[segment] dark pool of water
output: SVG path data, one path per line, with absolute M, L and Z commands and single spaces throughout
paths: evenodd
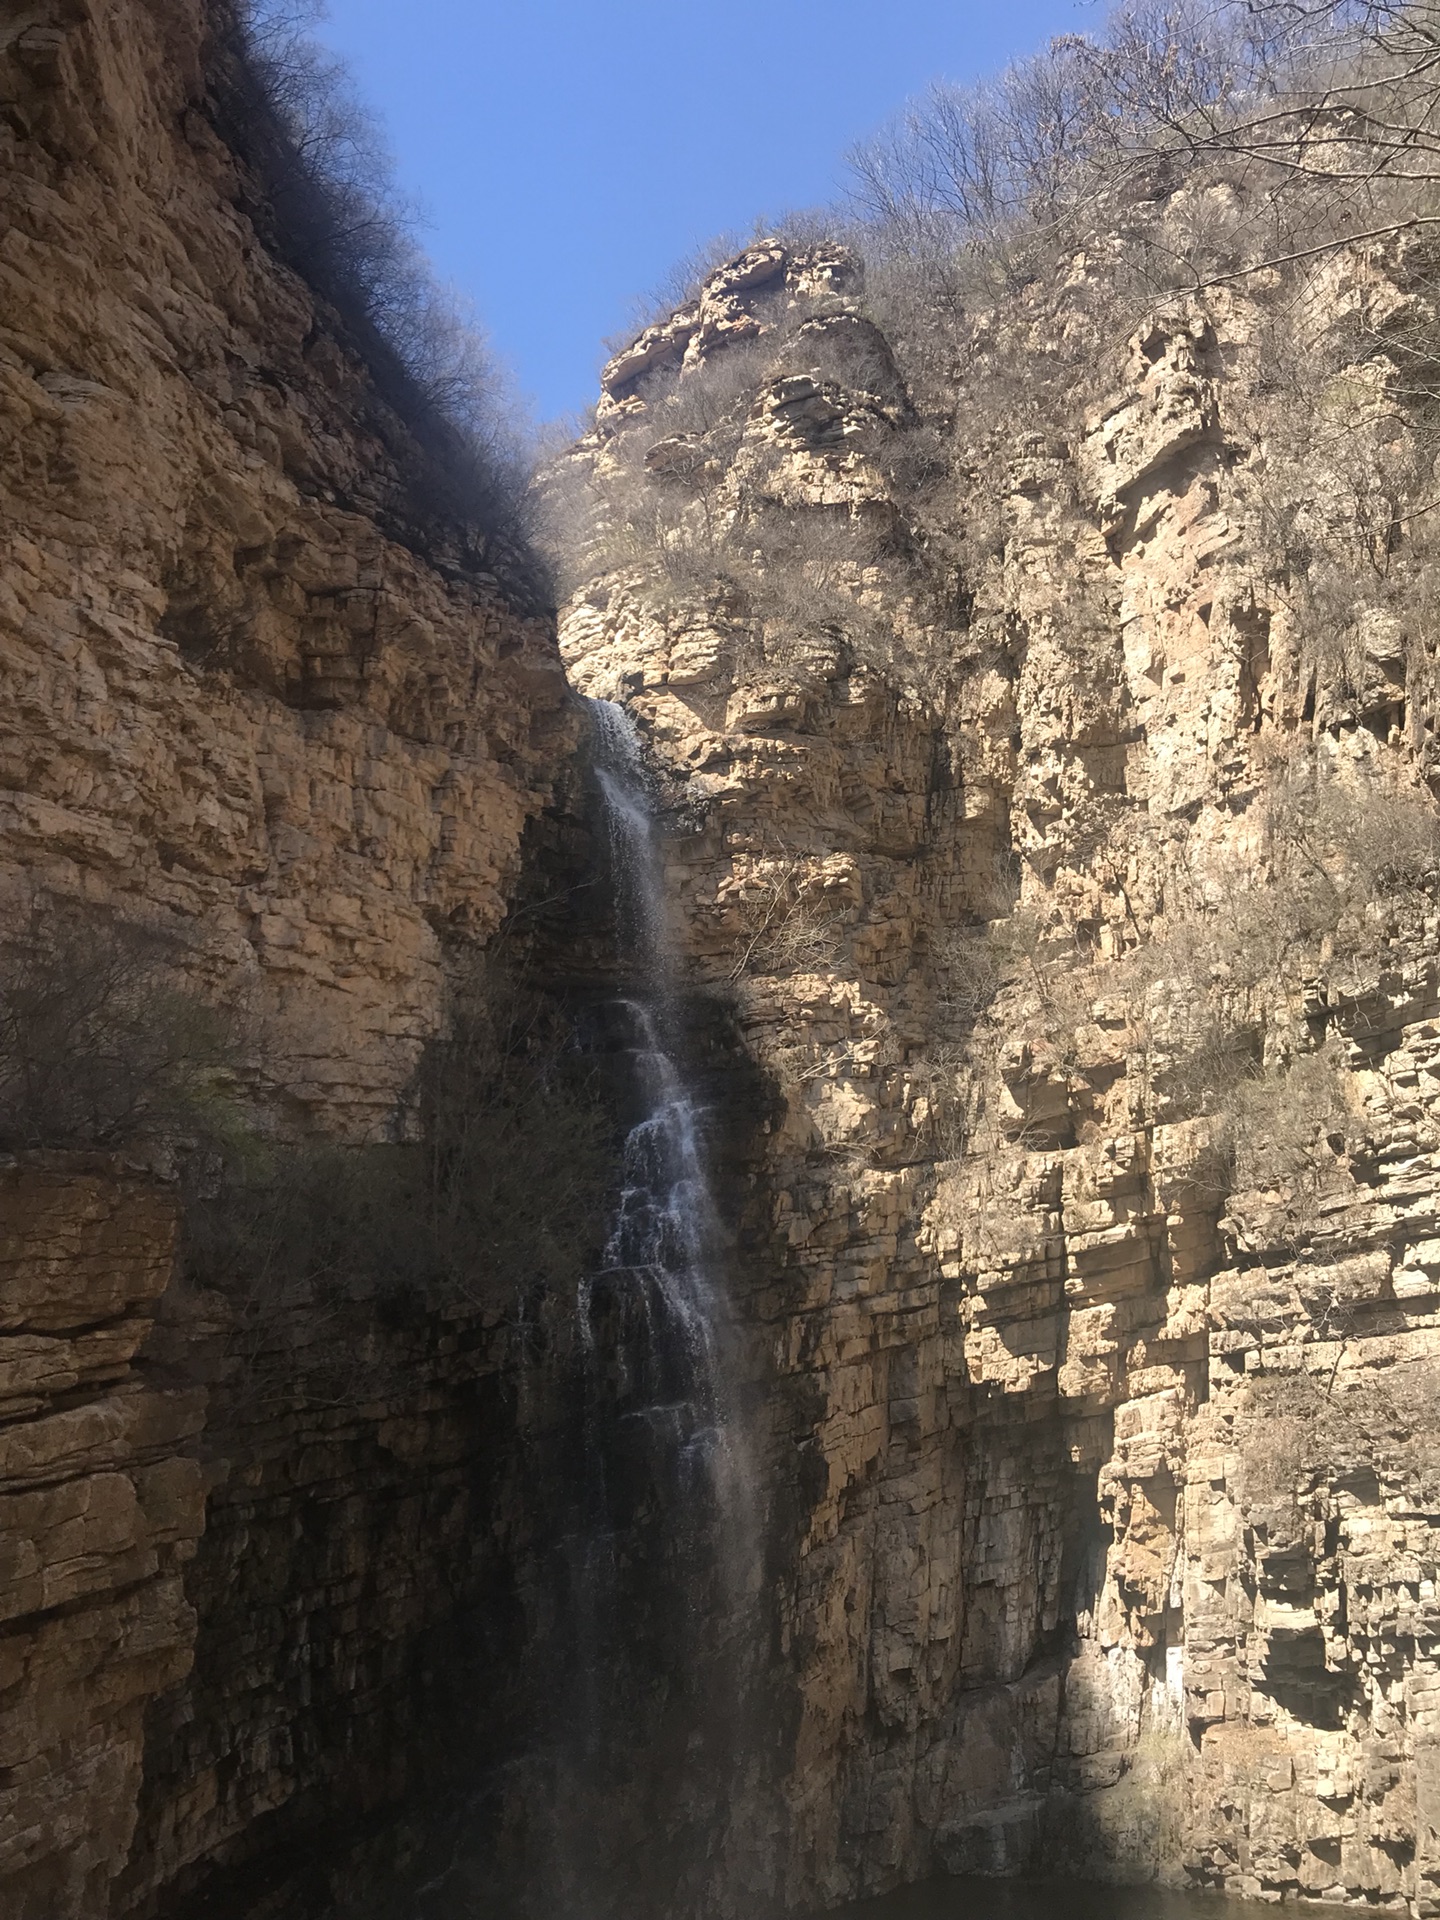
M 1042 1882 L 953 1877 L 937 1880 L 836 1910 L 827 1920 L 1229 1920 L 1254 1910 L 1220 1896 L 1177 1892 L 1156 1888 L 1121 1888 L 1060 1881 Z

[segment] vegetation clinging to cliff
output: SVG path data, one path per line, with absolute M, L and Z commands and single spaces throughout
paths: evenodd
M 1422 47 L 1429 8 L 1184 5 L 1126 7 L 1099 41 L 1064 40 L 984 90 L 936 92 L 860 162 L 861 194 L 850 209 L 786 225 L 712 276 L 700 298 L 615 363 L 596 430 L 573 463 L 590 495 L 571 550 L 593 611 L 615 627 L 648 626 L 688 674 L 696 631 L 736 690 L 760 683 L 748 710 L 803 732 L 829 681 L 861 668 L 963 725 L 966 678 L 1031 672 L 1053 652 L 1061 684 L 1113 686 L 1122 728 L 1150 698 L 1138 672 L 1116 663 L 1118 563 L 1149 536 L 1136 472 L 1162 494 L 1208 484 L 1228 508 L 1223 617 L 1197 588 L 1195 645 L 1229 650 L 1254 734 L 1219 790 L 1257 842 L 1252 881 L 1227 888 L 1185 871 L 1189 821 L 1158 825 L 1123 783 L 1055 776 L 1035 798 L 1039 827 L 1012 813 L 1012 852 L 1029 865 L 1020 909 L 998 941 L 961 924 L 952 967 L 928 956 L 956 1030 L 930 1049 L 937 1080 L 986 1080 L 994 1025 L 1048 1027 L 1054 1066 L 1034 1075 L 1043 1119 L 1006 1115 L 1013 1137 L 1051 1142 L 1070 1125 L 1066 1095 L 1098 1048 L 1095 999 L 1132 997 L 1106 1020 L 1143 1057 L 1149 1120 L 1207 1119 L 1225 1165 L 1216 1182 L 1289 1194 L 1292 1237 L 1362 1126 L 1338 1095 L 1342 1049 L 1375 1017 L 1381 982 L 1436 895 L 1433 639 L 1436 277 L 1426 228 L 1440 219 L 1429 153 L 1440 119 Z M 845 928 L 806 910 L 803 864 L 775 846 L 773 874 L 746 899 L 736 953 L 737 978 L 851 962 Z M 1323 742 L 1355 730 L 1411 756 L 1414 779 L 1337 774 Z M 814 260 L 848 248 L 865 274 L 817 291 Z M 848 330 L 885 348 L 856 359 L 828 352 Z M 1053 884 L 1061 866 L 1098 883 L 1083 901 Z M 1154 687 L 1185 680 L 1184 658 L 1152 660 Z
M 964 636 L 969 601 L 1000 548 L 1001 485 L 1026 433 L 1043 455 L 1084 436 L 1081 395 L 1120 373 L 1124 339 L 1164 302 L 1287 269 L 1248 422 L 1274 453 L 1254 507 L 1274 538 L 1272 563 L 1331 659 L 1346 655 L 1349 613 L 1328 576 L 1373 570 L 1391 522 L 1375 506 L 1418 477 L 1399 473 L 1385 423 L 1404 383 L 1374 369 L 1390 354 L 1418 393 L 1430 391 L 1434 351 L 1423 324 L 1399 329 L 1360 303 L 1338 324 L 1314 326 L 1305 283 L 1338 248 L 1407 238 L 1407 273 L 1428 276 L 1412 234 L 1432 221 L 1429 175 L 1393 152 L 1407 128 L 1423 148 L 1436 115 L 1415 9 L 1135 3 L 1117 10 L 1098 39 L 1067 36 L 980 88 L 937 87 L 857 155 L 852 204 L 777 229 L 794 252 L 839 242 L 864 263 L 864 284 L 825 298 L 768 285 L 747 298 L 753 323 L 697 336 L 683 358 L 654 357 L 609 417 L 558 542 L 571 583 L 615 575 L 665 617 L 704 605 L 740 643 L 740 664 L 785 666 L 819 634 L 876 670 L 937 689 L 983 634 Z M 858 486 L 840 454 L 831 496 L 806 500 L 784 484 L 788 410 L 831 414 L 838 444 L 885 469 L 888 500 Z M 1286 417 L 1323 436 L 1342 484 L 1334 498 L 1310 498 L 1300 458 L 1285 445 Z M 858 356 L 840 351 L 849 333 L 880 345 Z
M 178 955 L 161 934 L 146 927 L 42 901 L 0 943 L 0 1151 L 47 1149 L 112 1150 L 148 1143 L 166 1147 L 183 1140 L 211 1139 L 229 1127 L 227 1104 L 221 1085 L 235 1059 L 235 1022 L 188 989 L 176 965 Z
M 190 1220 L 191 1261 L 197 1276 L 221 1286 L 264 1326 L 282 1303 L 306 1299 L 337 1303 L 383 1300 L 454 1311 L 496 1310 L 524 1290 L 568 1290 L 599 1251 L 611 1172 L 610 1126 L 590 1065 L 577 1050 L 563 1016 L 519 979 L 475 957 L 456 968 L 445 1026 L 426 1043 L 394 1119 L 392 1139 L 356 1145 L 318 1139 L 254 1140 L 195 1201 Z
M 217 119 L 224 136 L 246 163 L 256 194 L 247 209 L 265 241 L 331 305 L 370 371 L 380 394 L 414 439 L 413 452 L 397 447 L 409 498 L 396 506 L 411 537 L 461 536 L 479 546 L 479 557 L 529 598 L 547 591 L 528 524 L 528 459 L 515 402 L 474 318 L 452 291 L 440 285 L 414 236 L 415 213 L 395 184 L 392 162 L 377 119 L 354 94 L 346 69 L 306 31 L 319 9 L 312 0 L 232 0 L 218 7 L 210 76 Z
M 1246 162 L 1266 190 L 1240 239 L 1250 258 L 1207 259 L 1203 231 L 1199 251 L 1157 249 L 1147 264 L 1154 290 L 1199 290 L 1271 264 L 1284 264 L 1437 220 L 1425 192 L 1440 182 L 1440 92 L 1432 75 L 1440 8 L 1425 0 L 1121 0 L 1098 36 L 1066 35 L 979 85 L 936 84 L 852 155 L 857 213 L 868 228 L 887 234 L 911 255 L 981 254 L 1014 284 L 1024 283 L 1046 243 L 1104 238 L 1126 211 L 1172 192 L 1194 163 L 1221 157 Z
M 0 946 L 0 1151 L 148 1151 L 181 1175 L 192 1272 L 242 1300 L 245 1314 L 268 1326 L 280 1304 L 303 1298 L 356 1302 L 383 1299 L 458 1311 L 492 1309 L 523 1289 L 566 1291 L 598 1253 L 612 1171 L 611 1126 L 592 1071 L 559 1011 L 496 963 L 457 962 L 444 1026 L 424 1046 L 385 1140 L 363 1145 L 271 1131 L 263 1026 L 244 1033 L 239 1016 L 186 981 L 182 953 L 158 931 L 63 903 L 41 902 Z

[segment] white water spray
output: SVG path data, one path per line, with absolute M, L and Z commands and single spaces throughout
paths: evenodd
M 684 1038 L 652 785 L 633 721 L 623 708 L 609 701 L 591 701 L 597 741 L 596 768 L 610 839 L 622 941 L 636 981 L 636 995 L 623 1003 L 645 1113 L 624 1142 L 621 1194 L 598 1281 L 627 1290 L 639 1308 L 648 1350 L 632 1359 L 632 1369 L 647 1376 L 648 1401 L 633 1409 L 672 1447 L 689 1497 L 709 1497 L 711 1541 L 729 1625 L 735 1627 L 758 1575 L 748 1462 L 734 1402 L 729 1311 L 715 1281 L 721 1233 L 707 1172 L 702 1112 L 676 1058 Z M 595 1291 L 591 1282 L 581 1300 L 581 1339 L 594 1341 L 588 1319 Z

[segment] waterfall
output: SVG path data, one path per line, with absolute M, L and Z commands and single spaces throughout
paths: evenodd
M 596 774 L 608 830 L 622 955 L 636 988 L 621 1006 L 631 1029 L 631 1049 L 643 1113 L 624 1141 L 621 1192 L 601 1271 L 581 1299 L 582 1339 L 594 1338 L 589 1320 L 597 1283 L 624 1291 L 637 1311 L 644 1350 L 631 1357 L 636 1373 L 633 1412 L 671 1443 L 689 1498 L 709 1502 L 709 1541 L 733 1616 L 751 1584 L 754 1528 L 748 1511 L 749 1477 L 729 1367 L 725 1301 L 715 1282 L 721 1232 L 708 1178 L 702 1111 L 679 1063 L 685 1036 L 652 782 L 632 719 L 620 705 L 595 699 Z
M 628 1023 L 643 1116 L 629 1131 L 623 1153 L 621 1193 L 599 1277 L 634 1290 L 652 1345 L 642 1362 L 659 1397 L 649 1411 L 685 1414 L 689 1448 L 715 1453 L 725 1445 L 717 1391 L 717 1305 L 711 1273 L 718 1242 L 718 1226 L 705 1167 L 697 1104 L 674 1059 L 679 1023 L 673 954 L 664 897 L 664 875 L 648 775 L 632 721 L 621 706 L 594 700 L 597 746 L 596 772 L 608 826 L 623 958 L 636 979 L 636 995 L 620 1003 Z M 589 1288 L 582 1298 L 582 1338 L 591 1301 Z
M 575 1324 L 584 1415 L 578 1472 L 584 1512 L 567 1552 L 573 1601 L 574 1723 L 567 1790 L 602 1816 L 634 1756 L 643 1756 L 653 1826 L 677 1834 L 668 1868 L 674 1884 L 699 1885 L 716 1822 L 723 1823 L 739 1752 L 736 1663 L 759 1577 L 748 1468 L 734 1389 L 733 1337 L 719 1272 L 722 1237 L 707 1168 L 706 1115 L 687 1063 L 687 1024 L 667 906 L 654 789 L 631 718 L 616 704 L 594 700 L 595 771 L 609 851 L 625 994 L 612 1007 L 637 1113 L 624 1139 L 619 1194 L 602 1260 L 579 1290 Z M 604 1909 L 603 1885 L 616 1874 L 604 1840 L 582 1836 L 564 1871 L 563 1903 L 573 1911 Z

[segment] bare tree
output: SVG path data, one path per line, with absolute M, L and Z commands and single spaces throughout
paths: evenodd
M 1226 25 L 1221 38 L 1242 55 L 1227 85 L 1203 60 L 1154 57 L 1164 44 L 1183 52 L 1186 42 L 1174 29 L 1175 10 L 1158 5 L 1117 15 L 1107 43 L 1094 57 L 1104 85 L 1119 99 L 1142 137 L 1194 157 L 1224 155 L 1259 164 L 1272 196 L 1301 185 L 1312 189 L 1306 205 L 1323 209 L 1322 229 L 1303 244 L 1271 247 L 1232 272 L 1208 275 L 1204 285 L 1240 277 L 1264 267 L 1309 259 L 1344 246 L 1381 241 L 1440 222 L 1431 189 L 1440 181 L 1440 4 L 1426 0 L 1216 0 L 1207 16 Z
M 174 942 L 145 926 L 82 910 L 72 904 L 41 902 L 0 941 L 0 1149 L 112 1149 L 143 1141 L 169 1145 L 202 1139 L 227 1126 L 225 1086 L 237 1049 L 235 1018 L 196 996 L 183 979 Z
M 378 392 L 409 429 L 423 460 L 410 478 L 421 514 L 478 536 L 485 559 L 501 565 L 512 583 L 537 591 L 542 587 L 529 552 L 525 519 L 529 462 L 519 407 L 470 309 L 437 279 L 415 237 L 420 210 L 398 187 L 381 123 L 357 96 L 347 68 L 315 42 L 309 29 L 321 9 L 310 0 L 233 0 L 233 11 L 221 14 L 211 59 L 212 101 L 222 133 L 248 167 L 250 213 L 268 245 L 334 308 L 369 367 Z
M 852 155 L 858 205 L 866 219 L 905 234 L 913 247 L 1001 246 L 1016 235 L 1094 218 L 1126 181 L 1160 161 L 1221 155 L 1254 163 L 1272 196 L 1299 182 L 1324 190 L 1325 219 L 1305 244 L 1264 245 L 1238 268 L 1194 278 L 1208 285 L 1282 263 L 1440 223 L 1427 189 L 1440 181 L 1440 0 L 1134 0 L 1111 15 L 1101 38 L 1066 37 L 979 87 L 935 86 L 885 133 Z M 1297 209 L 1292 231 L 1313 224 L 1314 200 Z

